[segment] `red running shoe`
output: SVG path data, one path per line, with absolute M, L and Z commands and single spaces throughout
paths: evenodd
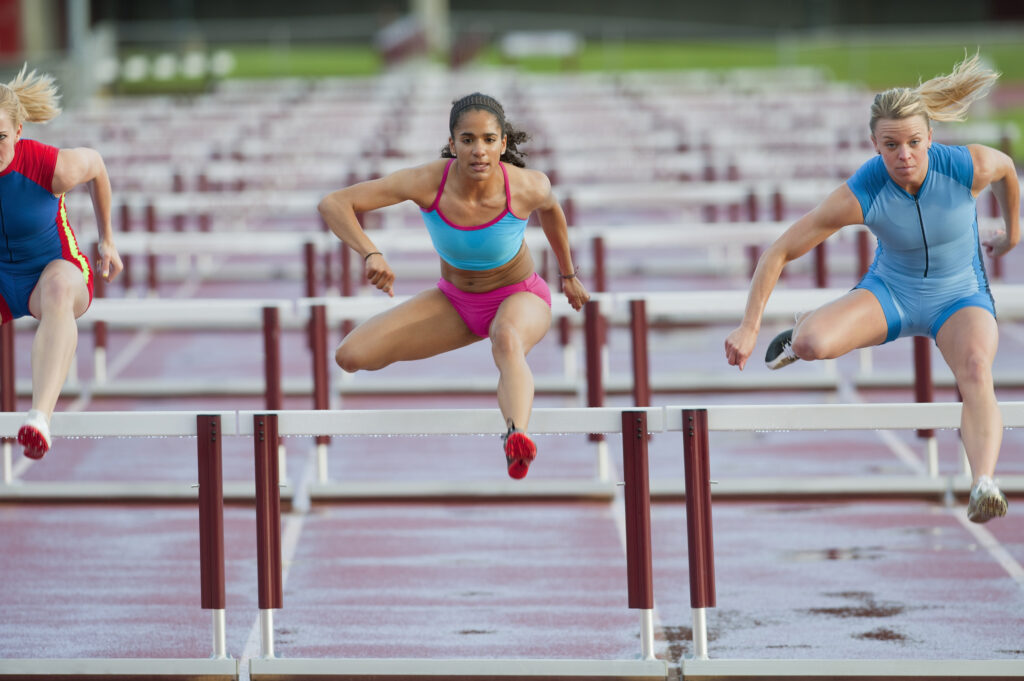
M 42 459 L 49 449 L 51 442 L 48 422 L 43 413 L 37 410 L 30 410 L 26 420 L 19 430 L 17 440 L 24 448 L 23 452 L 26 457 L 36 460 Z
M 512 479 L 523 479 L 527 475 L 531 462 L 536 458 L 536 447 L 532 440 L 524 433 L 517 430 L 510 430 L 504 437 L 504 448 L 506 456 L 508 474 Z

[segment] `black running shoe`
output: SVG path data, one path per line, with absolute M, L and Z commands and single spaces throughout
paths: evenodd
M 778 334 L 771 342 L 768 347 L 765 358 L 765 363 L 769 369 L 776 370 L 791 364 L 799 359 L 794 353 L 792 347 L 792 338 L 794 329 L 790 328 Z

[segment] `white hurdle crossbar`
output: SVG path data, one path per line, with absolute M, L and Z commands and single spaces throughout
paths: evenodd
M 250 677 L 255 680 L 292 675 L 316 676 L 322 670 L 331 669 L 331 678 L 384 678 L 406 674 L 436 677 L 542 676 L 550 679 L 579 677 L 585 669 L 587 678 L 666 679 L 667 662 L 655 658 L 653 647 L 653 593 L 651 576 L 649 498 L 646 455 L 647 433 L 663 430 L 662 408 L 636 409 L 600 408 L 554 409 L 534 409 L 530 429 L 533 434 L 622 433 L 626 489 L 627 523 L 627 572 L 629 576 L 629 608 L 641 610 L 641 659 L 628 661 L 544 660 L 439 661 L 425 660 L 319 660 L 283 659 L 274 657 L 272 609 L 281 607 L 280 511 L 267 441 L 286 436 L 418 435 L 500 435 L 506 428 L 497 409 L 427 410 L 391 410 L 239 412 L 239 435 L 253 435 L 257 456 L 257 518 L 262 657 L 250 660 Z

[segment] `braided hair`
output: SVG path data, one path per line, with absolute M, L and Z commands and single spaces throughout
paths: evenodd
M 450 112 L 449 129 L 453 138 L 456 125 L 465 112 L 475 110 L 485 111 L 494 115 L 506 139 L 506 148 L 500 157 L 500 161 L 519 167 L 525 167 L 525 160 L 526 152 L 519 150 L 518 145 L 524 143 L 530 139 L 528 134 L 516 128 L 506 121 L 503 107 L 494 97 L 475 92 L 452 102 L 452 107 Z M 455 157 L 448 144 L 441 149 L 441 158 L 451 158 Z

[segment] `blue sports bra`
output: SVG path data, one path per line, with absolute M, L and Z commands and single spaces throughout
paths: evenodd
M 442 214 L 439 205 L 453 159 L 449 159 L 445 167 L 440 185 L 431 208 L 422 210 L 424 221 L 433 244 L 440 257 L 451 266 L 464 270 L 481 271 L 496 268 L 512 260 L 522 247 L 527 220 L 516 216 L 512 211 L 508 174 L 504 164 L 499 163 L 504 177 L 506 200 L 505 210 L 493 220 L 485 224 L 476 226 L 462 226 L 454 224 Z

